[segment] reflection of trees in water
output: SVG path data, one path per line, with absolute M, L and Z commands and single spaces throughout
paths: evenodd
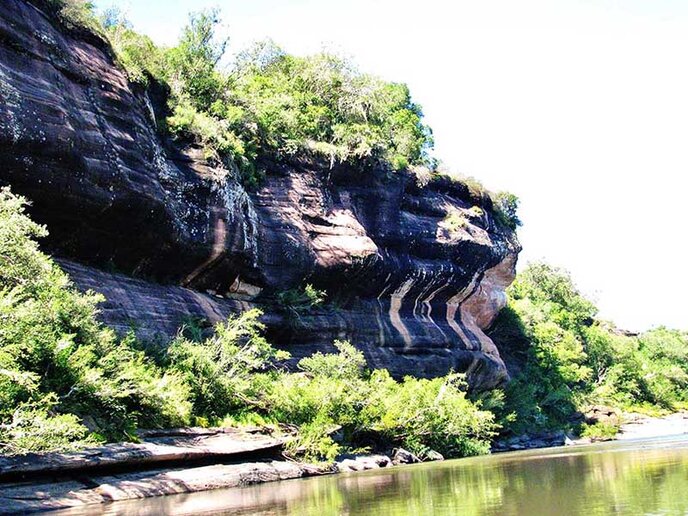
M 596 456 L 585 456 L 594 474 L 586 476 L 583 488 L 586 492 L 594 492 L 608 501 L 607 506 L 608 511 L 618 511 L 632 507 L 634 512 L 647 513 L 661 508 L 683 514 L 688 512 L 688 502 L 685 496 L 688 480 L 688 458 L 663 450 L 629 455 L 612 454 L 602 460 Z
M 667 449 L 623 450 L 595 447 L 584 450 L 563 448 L 555 451 L 507 455 L 404 467 L 368 472 L 264 484 L 245 488 L 154 499 L 155 509 L 165 509 L 164 513 L 261 514 L 293 514 L 312 516 L 381 514 L 388 515 L 519 515 L 556 514 L 560 515 L 631 514 L 659 513 L 688 514 L 688 502 L 684 494 L 688 488 L 688 449 L 683 442 L 683 448 Z M 143 510 L 150 501 L 143 501 L 134 506 L 137 514 L 157 514 Z
M 295 514 L 420 514 L 511 515 L 552 513 L 564 515 L 571 514 L 647 513 L 661 509 L 682 513 L 688 511 L 688 504 L 682 497 L 688 482 L 688 454 L 669 450 L 575 454 L 567 455 L 563 450 L 560 456 L 547 455 L 526 457 L 510 456 L 454 463 L 435 464 L 355 475 L 320 479 L 312 484 L 308 482 L 290 484 L 301 492 L 299 497 L 291 499 L 288 512 Z M 334 490 L 326 498 L 316 486 L 324 480 Z

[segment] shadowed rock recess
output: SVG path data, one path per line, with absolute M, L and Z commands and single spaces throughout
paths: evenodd
M 294 159 L 287 163 L 266 164 L 267 178 L 255 193 L 245 190 L 233 172 L 205 163 L 199 149 L 169 142 L 156 128 L 164 112 L 164 92 L 135 87 L 115 64 L 108 44 L 92 33 L 61 27 L 44 1 L 3 0 L 0 21 L 0 183 L 31 199 L 34 219 L 49 226 L 50 236 L 42 245 L 58 258 L 80 288 L 103 292 L 102 321 L 124 332 L 133 327 L 144 338 L 169 338 L 190 315 L 214 321 L 253 306 L 262 307 L 272 342 L 291 351 L 295 359 L 319 351 L 331 351 L 333 339 L 349 339 L 364 352 L 372 368 L 388 368 L 393 375 L 435 376 L 453 369 L 467 373 L 472 387 L 482 389 L 501 384 L 508 376 L 494 343 L 483 333 L 505 302 L 504 290 L 513 280 L 519 245 L 513 232 L 497 223 L 489 197 L 472 193 L 464 184 L 443 178 L 424 184 L 411 172 L 330 168 L 312 160 Z M 308 283 L 327 291 L 329 303 L 309 313 L 291 315 L 269 301 L 278 293 Z M 448 216 L 460 217 L 462 224 L 448 224 Z

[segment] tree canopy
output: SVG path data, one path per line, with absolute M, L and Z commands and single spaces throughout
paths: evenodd
M 217 35 L 220 19 L 219 12 L 213 9 L 192 14 L 177 45 L 168 49 L 155 48 L 148 38 L 136 34 L 122 17 L 107 13 L 103 23 L 119 61 L 132 79 L 145 85 L 152 78 L 170 85 L 170 115 L 165 124 L 175 137 L 192 139 L 205 148 L 207 158 L 235 162 L 249 180 L 256 178 L 255 161 L 260 155 L 282 160 L 299 152 L 323 157 L 333 166 L 338 163 L 356 164 L 361 168 L 368 166 L 381 166 L 396 170 L 411 166 L 431 163 L 432 131 L 424 124 L 422 108 L 413 100 L 406 84 L 386 82 L 377 77 L 360 72 L 350 60 L 325 52 L 309 56 L 292 56 L 270 41 L 261 42 L 240 53 L 230 67 L 224 70 L 218 66 L 227 48 L 228 40 Z

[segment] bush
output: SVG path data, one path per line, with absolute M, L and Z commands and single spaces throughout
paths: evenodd
M 186 101 L 174 107 L 173 115 L 167 118 L 167 125 L 172 135 L 179 137 L 185 137 L 195 141 L 205 150 L 205 158 L 212 161 L 219 162 L 225 157 L 229 157 L 239 165 L 243 163 L 246 153 L 242 142 L 231 130 L 226 122 L 199 111 Z
M 461 229 L 464 229 L 468 224 L 468 220 L 466 216 L 463 212 L 456 210 L 451 210 L 442 221 L 442 225 L 451 233 L 455 232 Z
M 572 425 L 571 416 L 583 406 L 591 404 L 607 404 L 630 410 L 652 407 L 663 409 L 677 408 L 687 400 L 688 378 L 688 340 L 684 333 L 660 328 L 646 333 L 637 338 L 619 334 L 611 324 L 596 320 L 597 308 L 577 290 L 569 273 L 542 263 L 534 263 L 521 272 L 509 290 L 509 305 L 498 318 L 492 336 L 502 350 L 517 349 L 519 371 L 506 389 L 506 405 L 503 416 L 514 414 L 510 420 L 503 420 L 508 430 L 518 433 L 540 428 L 564 427 Z
M 503 225 L 513 230 L 522 224 L 518 216 L 519 198 L 515 195 L 508 192 L 498 192 L 498 193 L 491 195 L 498 221 Z
M 95 3 L 87 0 L 48 0 L 48 4 L 56 11 L 59 20 L 67 29 L 86 30 L 102 36 L 102 27 L 95 11 Z
M 312 377 L 327 377 L 335 379 L 362 379 L 366 364 L 363 354 L 347 341 L 335 341 L 334 345 L 338 352 L 337 354 L 323 354 L 318 352 L 310 357 L 303 358 L 298 365 L 300 369 L 307 373 Z
M 460 376 L 452 375 L 432 380 L 424 380 L 408 377 L 402 382 L 394 381 L 386 370 L 366 371 L 363 355 L 347 342 L 337 342 L 338 354 L 317 354 L 300 362 L 299 367 L 305 374 L 281 375 L 273 385 L 266 405 L 271 416 L 275 420 L 299 425 L 306 430 L 292 445 L 292 451 L 309 458 L 330 459 L 342 450 L 342 446 L 334 442 L 330 434 L 340 428 L 344 444 L 352 447 L 366 443 L 359 440 L 364 436 L 376 435 L 378 441 L 404 447 L 422 456 L 432 448 L 450 458 L 485 453 L 489 450 L 489 442 L 496 427 L 491 413 L 483 411 L 466 397 L 465 386 Z
M 237 316 L 231 316 L 226 323 L 218 324 L 215 328 L 215 335 L 202 342 L 194 342 L 180 335 L 168 349 L 167 366 L 185 379 L 190 388 L 194 414 L 212 422 L 220 420 L 232 412 L 256 405 L 259 401 L 250 394 L 254 375 L 265 369 L 275 360 L 282 360 L 288 358 L 288 353 L 277 351 L 265 340 L 261 333 L 264 327 L 259 321 L 261 311 L 254 309 Z
M 25 214 L 26 201 L 3 188 L 0 193 L 0 399 L 1 446 L 9 450 L 52 448 L 48 436 L 54 436 L 56 443 L 83 442 L 86 434 L 78 421 L 88 421 L 88 426 L 107 439 L 132 438 L 137 425 L 158 426 L 188 424 L 190 405 L 186 400 L 188 395 L 178 376 L 162 372 L 140 352 L 133 349 L 131 340 L 118 341 L 112 331 L 103 328 L 95 319 L 96 308 L 101 296 L 78 293 L 62 271 L 46 256 L 40 252 L 34 238 L 45 235 L 46 229 L 31 222 Z M 31 417 L 43 423 L 30 424 Z
M 295 289 L 291 289 L 281 292 L 277 296 L 277 302 L 283 308 L 294 313 L 299 314 L 306 312 L 323 305 L 327 297 L 326 291 L 314 288 L 312 284 L 306 284 L 303 288 Z
M 56 399 L 54 395 L 50 395 L 34 403 L 25 403 L 20 405 L 15 409 L 9 422 L 0 426 L 0 454 L 10 455 L 34 452 L 40 452 L 74 450 L 85 446 L 97 444 L 99 440 L 94 436 L 89 436 L 89 431 L 74 414 L 59 414 L 51 413 L 52 408 L 56 405 Z
M 475 218 L 483 217 L 485 213 L 483 209 L 491 201 L 493 218 L 499 225 L 510 230 L 515 231 L 522 223 L 518 216 L 519 198 L 510 192 L 501 192 L 495 193 L 487 190 L 480 181 L 472 177 L 453 172 L 441 164 L 436 164 L 433 170 L 423 167 L 416 167 L 412 169 L 416 176 L 417 183 L 421 188 L 433 183 L 462 185 L 466 189 L 469 200 L 478 204 L 468 209 L 466 215 Z M 458 227 L 462 227 L 459 218 L 453 217 Z
M 130 81 L 137 83 L 145 87 L 149 85 L 151 79 L 160 82 L 164 80 L 164 54 L 153 42 L 149 37 L 139 34 L 133 30 L 131 26 L 118 9 L 109 9 L 101 18 L 101 23 L 118 61 L 119 65 L 125 70 Z
M 257 130 L 254 137 L 259 141 L 262 149 L 280 155 L 292 154 L 299 149 L 309 149 L 326 156 L 332 162 L 375 163 L 382 160 L 396 170 L 428 161 L 427 151 L 432 147 L 431 131 L 422 122 L 422 109 L 412 102 L 408 88 L 402 84 L 386 83 L 377 78 L 359 73 L 350 62 L 337 56 L 323 53 L 307 57 L 297 57 L 286 54 L 273 44 L 264 43 L 243 54 L 230 78 L 230 84 L 225 102 L 229 105 L 241 107 Z
M 173 93 L 173 103 L 188 102 L 196 109 L 202 112 L 209 112 L 213 103 L 221 97 L 225 84 L 225 79 L 216 69 L 217 64 L 224 54 L 228 40 L 216 38 L 215 29 L 220 22 L 218 9 L 211 9 L 191 14 L 189 23 L 183 30 L 182 36 L 178 45 L 168 50 L 166 54 L 166 74 Z
M 378 372 L 371 382 L 387 386 L 374 392 L 378 397 L 375 401 L 381 405 L 372 409 L 379 413 L 379 421 L 373 422 L 373 427 L 394 442 L 423 457 L 431 449 L 449 457 L 459 457 L 483 454 L 489 451 L 491 438 L 496 434 L 493 413 L 479 410 L 478 406 L 467 398 L 465 390 L 466 386 L 462 376 L 454 374 L 430 380 L 406 377 L 402 383 L 393 382 L 386 373 Z
M 592 425 L 590 425 L 583 423 L 581 427 L 581 437 L 589 438 L 593 441 L 605 441 L 614 439 L 619 431 L 619 426 L 609 423 L 598 422 Z
M 492 414 L 482 411 L 466 397 L 463 381 L 455 375 L 433 380 L 406 379 L 400 383 L 392 379 L 386 371 L 367 371 L 363 354 L 348 342 L 336 342 L 337 353 L 317 353 L 300 361 L 298 367 L 301 372 L 289 373 L 270 367 L 274 360 L 285 357 L 275 352 L 260 336 L 254 318 L 243 316 L 220 328 L 220 335 L 200 345 L 187 342 L 177 343 L 170 351 L 172 368 L 186 375 L 192 387 L 195 412 L 209 421 L 257 421 L 282 423 L 298 429 L 297 434 L 288 444 L 287 453 L 295 458 L 314 461 L 331 461 L 344 450 L 358 447 L 373 435 L 378 441 L 406 447 L 420 454 L 434 448 L 450 457 L 486 453 L 495 427 Z M 236 324 L 243 324 L 248 339 L 241 348 L 237 347 Z M 247 363 L 241 361 L 240 356 L 254 357 Z M 242 348 L 244 355 L 236 354 Z M 340 434 L 335 442 L 334 433 Z

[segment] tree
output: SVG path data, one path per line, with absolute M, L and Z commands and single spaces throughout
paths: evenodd
M 213 103 L 221 96 L 224 82 L 223 77 L 217 72 L 216 67 L 225 52 L 228 42 L 228 38 L 217 38 L 216 30 L 221 21 L 218 9 L 212 9 L 191 14 L 189 23 L 183 30 L 179 45 L 168 51 L 167 62 L 169 78 L 174 94 L 181 99 L 187 100 L 196 108 L 207 112 Z

